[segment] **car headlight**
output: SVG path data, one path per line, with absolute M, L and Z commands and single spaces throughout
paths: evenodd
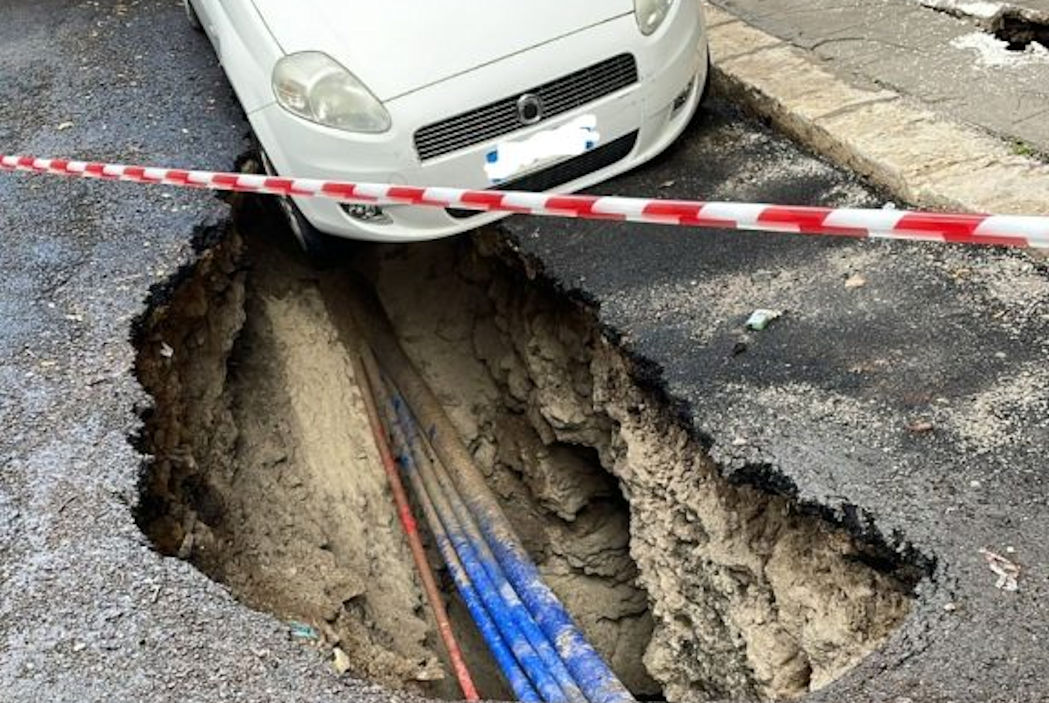
M 355 76 L 326 54 L 312 51 L 292 54 L 279 60 L 273 71 L 273 89 L 278 103 L 285 109 L 303 118 L 322 125 L 353 132 L 378 133 L 387 131 L 392 126 L 389 114 L 379 101 Z
M 656 31 L 666 18 L 675 0 L 634 0 L 635 14 L 640 31 L 647 36 Z

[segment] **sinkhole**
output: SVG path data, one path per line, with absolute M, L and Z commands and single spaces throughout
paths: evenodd
M 640 700 L 791 699 L 827 685 L 882 645 L 907 615 L 921 570 L 877 541 L 855 536 L 766 485 L 739 485 L 724 480 L 694 435 L 651 381 L 641 382 L 638 364 L 603 333 L 590 307 L 560 292 L 517 255 L 498 230 L 425 244 L 354 247 L 343 266 L 314 271 L 265 231 L 268 220 L 249 202 L 237 227 L 201 259 L 144 318 L 137 334 L 137 377 L 154 399 L 138 443 L 149 458 L 141 479 L 137 520 L 159 553 L 188 560 L 251 608 L 309 625 L 320 650 L 345 652 L 349 675 L 435 698 L 458 698 L 382 473 L 354 375 L 348 281 L 363 274 L 378 295 L 403 346 L 438 396 L 547 581 L 609 664 Z M 511 698 L 436 557 L 432 555 L 452 619 L 484 698 Z

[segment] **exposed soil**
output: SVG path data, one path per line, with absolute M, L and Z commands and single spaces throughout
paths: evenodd
M 494 233 L 423 245 L 359 248 L 353 263 L 370 277 L 405 347 L 443 403 L 551 587 L 558 593 L 592 642 L 636 695 L 645 699 L 792 698 L 829 684 L 885 641 L 908 612 L 917 570 L 886 546 L 853 536 L 765 486 L 727 483 L 641 367 L 611 342 L 585 305 L 568 299 L 540 278 Z M 155 458 L 143 475 L 140 523 L 160 551 L 190 560 L 252 607 L 313 625 L 318 649 L 347 653 L 350 674 L 432 696 L 457 698 L 453 681 L 443 675 L 442 656 L 369 434 L 351 364 L 355 340 L 346 302 L 352 291 L 346 270 L 311 271 L 270 243 L 252 240 L 246 272 L 237 269 L 240 245 L 233 239 L 207 257 L 164 307 L 155 311 L 139 355 L 139 377 L 157 401 L 147 424 L 144 445 Z M 447 600 L 486 697 L 509 698 L 450 587 Z

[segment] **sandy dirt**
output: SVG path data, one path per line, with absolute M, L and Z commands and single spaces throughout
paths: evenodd
M 163 430 L 153 436 L 206 458 L 200 470 L 159 488 L 170 495 L 169 512 L 151 527 L 161 546 L 177 553 L 232 589 L 248 606 L 314 627 L 318 639 L 302 638 L 327 653 L 337 646 L 348 654 L 351 674 L 395 687 L 442 679 L 442 669 L 431 645 L 433 632 L 362 406 L 349 352 L 339 339 L 317 287 L 306 271 L 290 267 L 263 248 L 246 289 L 246 323 L 230 309 L 213 310 L 201 329 L 191 329 L 186 336 L 206 339 L 217 332 L 217 346 L 203 353 L 187 354 L 180 339 L 172 338 L 173 359 L 187 359 L 161 370 L 167 392 L 179 398 L 182 416 L 218 416 L 207 431 L 191 426 L 180 442 Z M 441 694 L 440 686 L 415 686 L 422 693 Z M 203 437 L 223 438 L 218 446 L 201 446 Z M 174 330 L 185 322 L 174 318 L 167 323 Z
M 545 578 L 627 686 L 644 699 L 794 698 L 832 682 L 884 642 L 909 611 L 908 586 L 891 563 L 874 569 L 871 549 L 784 498 L 726 481 L 662 400 L 637 386 L 633 364 L 600 334 L 588 311 L 530 278 L 499 240 L 482 237 L 406 247 L 364 247 L 356 264 L 371 277 L 404 347 L 438 395 Z M 188 282 L 156 324 L 152 340 L 163 353 L 146 355 L 140 374 L 159 402 L 147 431 L 158 459 L 147 476 L 144 526 L 161 550 L 187 558 L 254 608 L 313 626 L 318 637 L 304 642 L 330 657 L 339 648 L 351 675 L 430 696 L 457 698 L 439 648 L 368 428 L 352 366 L 356 329 L 347 312 L 352 288 L 345 270 L 309 271 L 269 244 L 253 243 L 247 280 L 228 261 Z M 483 692 L 494 699 L 509 696 L 442 570 L 447 602 Z

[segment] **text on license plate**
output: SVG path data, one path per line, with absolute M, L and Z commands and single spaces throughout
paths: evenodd
M 539 164 L 565 157 L 577 156 L 595 147 L 601 138 L 597 128 L 596 115 L 583 115 L 554 129 L 538 132 L 523 140 L 502 142 L 486 154 L 485 171 L 490 181 L 496 183 L 506 180 L 531 169 Z

